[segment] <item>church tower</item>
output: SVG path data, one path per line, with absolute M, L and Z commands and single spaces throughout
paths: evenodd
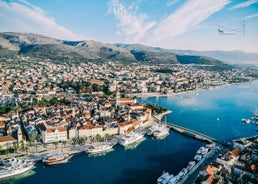
M 119 89 L 116 89 L 116 109 L 120 103 L 120 93 Z
M 22 131 L 20 126 L 18 126 L 17 135 L 18 143 L 20 144 L 23 139 L 22 135 Z

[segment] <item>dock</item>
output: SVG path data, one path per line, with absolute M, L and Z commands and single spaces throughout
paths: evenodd
M 181 126 L 170 123 L 166 123 L 166 124 L 170 129 L 174 129 L 173 130 L 183 134 L 187 136 L 195 138 L 201 140 L 206 141 L 210 143 L 218 143 L 218 139 L 217 141 L 216 139 L 204 134 L 191 129 L 186 128 Z
M 175 131 L 190 137 L 200 140 L 205 141 L 211 143 L 219 143 L 219 141 L 214 138 L 204 134 L 188 128 L 184 127 L 171 123 L 169 123 L 161 121 L 161 118 L 158 118 L 154 116 L 153 117 L 157 122 L 165 124 L 171 129 Z

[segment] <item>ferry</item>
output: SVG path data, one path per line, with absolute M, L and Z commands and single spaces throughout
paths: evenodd
M 94 154 L 105 153 L 111 151 L 112 151 L 112 149 L 113 145 L 111 144 L 103 143 L 101 144 L 93 145 L 91 146 L 87 149 L 84 151 L 88 154 Z
M 127 146 L 140 142 L 144 139 L 144 134 L 140 133 L 132 132 L 130 132 L 126 134 L 120 138 L 119 143 L 121 145 L 126 147 Z
M 42 159 L 44 160 L 42 160 L 44 164 L 49 165 L 54 165 L 58 164 L 67 163 L 69 158 L 69 154 L 59 152 L 59 153 L 48 154 L 45 158 Z
M 21 160 L 13 157 L 9 159 L 7 159 L 2 161 L 2 166 L 0 166 L 0 179 L 13 176 L 20 174 L 21 174 L 32 169 L 35 164 L 35 162 L 30 160 L 24 159 L 26 160 Z
M 163 125 L 159 126 L 157 130 L 154 131 L 153 135 L 154 137 L 160 139 L 158 138 L 163 138 L 167 136 L 168 134 L 169 136 L 169 129 L 166 125 Z

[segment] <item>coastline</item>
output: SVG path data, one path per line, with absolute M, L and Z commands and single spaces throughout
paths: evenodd
M 192 90 L 179 92 L 177 93 L 172 92 L 165 94 L 159 92 L 139 93 L 133 93 L 129 94 L 129 96 L 134 97 L 134 96 L 138 98 L 142 98 L 157 97 L 168 97 L 180 95 L 186 94 L 197 93 L 200 91 L 206 90 L 210 90 L 217 89 L 230 86 L 234 85 L 238 85 L 244 83 L 253 82 L 257 80 L 251 80 L 249 81 L 237 83 L 227 84 L 223 84 L 215 86 L 214 86 L 207 88 L 203 88 Z
M 164 116 L 173 112 L 174 111 L 168 110 L 167 111 L 157 115 L 153 115 L 153 117 L 157 119 L 159 121 L 161 121 Z

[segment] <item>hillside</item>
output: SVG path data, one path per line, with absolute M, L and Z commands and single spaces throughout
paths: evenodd
M 114 61 L 126 64 L 136 63 L 149 64 L 200 64 L 218 66 L 226 65 L 220 61 L 220 60 L 205 56 L 205 57 L 195 54 L 191 55 L 187 54 L 179 54 L 170 50 L 159 48 L 140 45 L 116 44 L 110 44 L 98 42 L 90 40 L 86 41 L 74 41 L 60 40 L 30 33 L 0 33 L 0 53 L 2 58 L 13 57 L 16 55 L 21 55 L 44 60 L 49 60 L 53 62 L 89 62 L 87 61 L 96 62 Z

